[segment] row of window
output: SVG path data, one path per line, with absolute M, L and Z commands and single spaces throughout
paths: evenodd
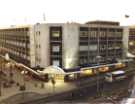
M 51 58 L 50 62 L 52 65 L 59 66 L 61 67 L 62 63 L 62 55 L 61 51 L 62 49 L 62 27 L 57 27 L 53 26 L 55 27 L 50 27 L 50 44 L 51 48 L 50 46 L 51 50 L 51 54 L 50 52 L 51 56 Z
M 115 37 L 120 38 L 118 37 L 122 38 L 122 32 L 107 32 L 105 31 L 101 32 L 100 30 L 99 35 L 99 37 Z M 98 31 L 80 31 L 80 37 L 88 37 L 88 34 L 90 38 L 91 37 L 96 38 L 98 35 Z
M 25 59 L 30 60 L 30 56 L 26 55 L 26 53 L 22 53 L 21 51 L 21 53 L 13 50 L 1 47 L 0 47 L 3 51 L 7 52 L 16 56 L 21 57 Z

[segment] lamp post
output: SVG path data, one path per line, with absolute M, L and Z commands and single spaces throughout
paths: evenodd
M 10 77 L 10 83 L 14 83 L 13 76 L 13 68 L 14 68 L 13 64 L 10 64 L 10 75 L 9 73 Z
M 10 73 L 11 69 L 10 58 L 8 53 L 5 54 L 5 59 L 6 65 L 5 66 L 8 72 L 8 76 L 9 76 L 8 80 L 8 84 L 10 84 L 11 79 L 9 78 L 11 78 Z
M 9 76 L 8 74 L 9 77 L 9 81 L 8 79 L 9 84 L 12 84 L 14 82 L 13 79 L 13 71 L 12 73 L 13 68 L 12 63 L 8 62 L 6 65 L 8 72 Z
M 97 88 L 96 89 L 98 93 L 99 91 L 99 72 L 100 71 L 96 70 L 96 74 L 97 74 L 96 78 L 96 82 Z M 96 55 L 97 64 L 100 65 L 100 60 L 102 57 L 98 55 L 97 57 Z
M 21 73 L 23 77 L 23 85 L 20 86 L 20 90 L 23 92 L 22 94 L 22 98 L 24 101 L 25 97 L 25 91 L 26 89 L 25 78 L 26 71 L 24 69 Z
M 56 82 L 54 78 L 52 78 L 51 81 L 53 88 L 53 94 L 55 91 L 55 86 Z
M 9 80 L 8 80 L 10 84 L 13 84 L 14 83 L 13 76 L 14 63 L 10 61 L 10 58 L 8 53 L 5 54 L 5 59 L 8 71 L 10 72 L 8 72 L 9 76 Z
M 25 88 L 25 74 L 28 72 L 24 70 L 21 72 L 21 73 L 23 77 L 23 85 Z

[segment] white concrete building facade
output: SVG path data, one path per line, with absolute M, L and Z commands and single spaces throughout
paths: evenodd
M 6 29 L 0 29 L 0 37 L 1 41 L 0 44 L 1 54 L 9 53 L 9 54 L 13 59 L 30 67 L 37 67 L 35 66 L 43 67 L 47 67 L 51 65 L 59 66 L 59 67 L 67 69 L 74 68 L 74 67 L 86 64 L 95 64 L 97 63 L 96 56 L 101 56 L 100 62 L 108 62 L 108 60 L 113 60 L 113 58 L 122 58 L 123 54 L 123 28 L 117 23 L 101 22 L 102 21 L 98 22 L 90 23 L 86 24 L 70 23 L 50 23 L 38 24 L 40 23 L 27 27 L 21 27 L 15 28 L 17 27 Z M 9 43 L 5 42 L 8 40 L 16 43 L 13 45 Z M 18 46 L 18 42 L 22 44 L 26 44 L 22 47 Z M 27 60 L 24 59 L 26 58 L 19 58 L 23 56 L 21 55 L 25 55 Z M 20 36 L 23 35 L 24 37 Z M 11 38 L 16 38 L 14 39 Z M 15 47 L 13 48 L 10 47 Z

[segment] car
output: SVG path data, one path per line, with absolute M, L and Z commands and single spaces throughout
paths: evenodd
M 110 72 L 105 74 L 105 81 L 108 82 L 112 82 L 120 80 L 123 80 L 127 78 L 127 77 L 124 70 L 118 70 L 116 71 Z

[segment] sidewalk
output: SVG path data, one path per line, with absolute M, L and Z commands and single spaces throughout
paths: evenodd
M 25 76 L 26 78 L 27 76 L 27 80 L 24 80 L 24 77 L 21 73 L 21 71 L 14 68 L 13 73 L 13 79 L 14 81 L 19 83 L 19 85 L 23 85 L 25 82 L 26 88 L 26 90 L 24 92 L 19 90 L 21 88 L 15 83 L 16 84 L 12 84 L 12 86 L 8 88 L 3 88 L 2 86 L 2 96 L 0 96 L 0 101 L 4 101 L 2 100 L 9 98 L 8 101 L 14 100 L 18 101 L 19 99 L 23 100 L 24 99 L 27 99 L 37 97 L 45 96 L 45 95 L 57 93 L 62 92 L 76 88 L 75 87 L 75 85 L 70 83 L 65 83 L 61 81 L 56 81 L 55 87 L 53 86 L 51 82 L 45 83 L 45 82 L 34 79 L 33 78 L 28 76 L 29 75 Z M 9 76 L 9 71 L 7 70 L 3 71 Z M 17 95 L 19 96 L 21 97 L 17 97 Z M 4 103 L 7 104 L 9 103 Z M 28 95 L 29 93 L 29 97 Z M 23 99 L 21 98 L 23 97 Z

